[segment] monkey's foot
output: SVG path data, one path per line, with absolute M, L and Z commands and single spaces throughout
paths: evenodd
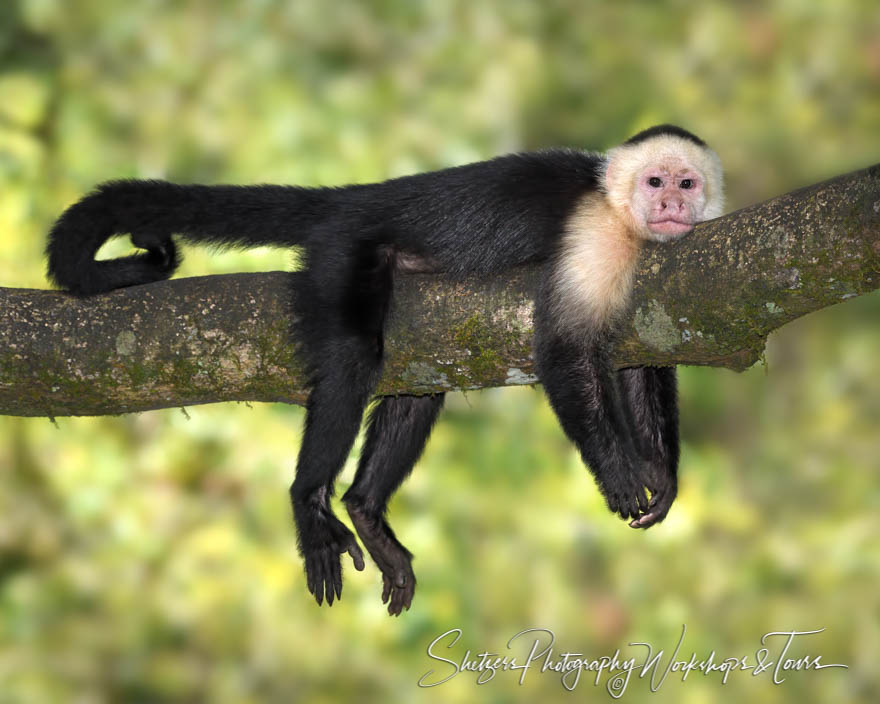
M 306 511 L 306 516 L 302 517 L 302 511 L 295 512 L 301 551 L 304 558 L 308 589 L 320 606 L 326 597 L 328 606 L 332 606 L 334 599 L 341 599 L 342 585 L 341 555 L 346 552 L 351 556 L 355 568 L 359 571 L 363 570 L 365 565 L 362 552 L 353 533 L 331 513 L 314 509 L 302 509 Z
M 402 546 L 381 514 L 368 511 L 354 501 L 347 501 L 346 506 L 350 517 L 363 544 L 381 571 L 383 579 L 382 602 L 388 604 L 388 613 L 397 617 L 405 607 L 409 611 L 415 590 L 416 580 L 411 565 L 412 554 Z

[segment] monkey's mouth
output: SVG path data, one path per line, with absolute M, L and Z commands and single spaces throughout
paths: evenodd
M 661 220 L 648 222 L 648 227 L 652 233 L 670 236 L 683 235 L 693 230 L 694 224 L 687 221 L 670 218 Z

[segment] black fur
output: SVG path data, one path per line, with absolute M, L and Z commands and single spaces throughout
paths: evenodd
M 668 135 L 679 137 L 688 140 L 701 147 L 707 147 L 706 143 L 701 139 L 692 133 L 678 126 L 667 124 L 662 124 L 646 129 L 630 138 L 623 144 L 628 145 L 632 145 L 640 143 L 657 136 Z
M 341 597 L 341 554 L 348 551 L 357 569 L 364 569 L 363 554 L 353 533 L 335 517 L 329 504 L 334 482 L 350 450 L 382 370 L 384 330 L 399 260 L 419 261 L 425 269 L 453 274 L 500 272 L 520 264 L 539 261 L 550 272 L 566 219 L 583 195 L 598 191 L 602 160 L 596 155 L 568 149 L 504 156 L 489 161 L 367 185 L 317 189 L 280 186 L 183 186 L 155 181 L 124 181 L 107 183 L 62 214 L 50 233 L 48 246 L 49 276 L 61 287 L 81 296 L 167 278 L 180 261 L 171 236 L 218 246 L 300 245 L 306 262 L 296 293 L 296 334 L 308 366 L 310 386 L 304 437 L 290 494 L 309 587 L 319 603 Z M 611 509 L 641 528 L 663 519 L 675 495 L 678 446 L 674 370 L 640 369 L 614 373 L 610 365 L 613 326 L 590 331 L 589 336 L 561 334 L 553 321 L 552 288 L 547 275 L 536 304 L 536 356 L 539 375 L 562 426 L 592 470 Z M 354 483 L 343 498 L 358 535 L 383 574 L 383 597 L 393 615 L 409 608 L 415 584 L 410 553 L 399 543 L 384 517 L 388 499 L 408 474 L 421 453 L 444 399 L 439 395 L 386 397 L 369 416 L 366 441 Z M 97 263 L 93 257 L 106 238 L 125 233 L 147 253 Z M 702 141 L 678 128 L 663 126 L 635 136 L 630 143 L 664 132 Z

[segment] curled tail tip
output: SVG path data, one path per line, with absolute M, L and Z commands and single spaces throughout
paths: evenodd
M 107 182 L 66 210 L 58 219 L 49 233 L 46 251 L 48 262 L 48 278 L 59 288 L 81 296 L 105 292 L 114 289 L 153 282 L 169 278 L 180 263 L 180 257 L 170 234 L 141 226 L 133 226 L 122 218 L 112 188 L 132 188 L 137 192 L 141 187 L 137 182 Z M 105 241 L 124 232 L 130 233 L 133 244 L 147 251 L 129 256 L 108 260 L 95 260 L 96 254 Z
M 79 296 L 87 296 L 136 285 L 151 283 L 167 279 L 174 273 L 181 261 L 178 251 L 172 240 L 168 239 L 159 246 L 154 247 L 143 253 L 107 260 L 95 260 L 83 250 L 78 255 L 68 256 L 49 243 L 47 277 L 58 288 Z

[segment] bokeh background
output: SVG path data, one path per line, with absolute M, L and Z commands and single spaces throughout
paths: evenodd
M 425 654 L 429 642 L 452 627 L 464 633 L 447 658 L 488 650 L 506 654 L 507 639 L 529 626 L 553 629 L 561 649 L 601 655 L 640 640 L 671 651 L 686 623 L 685 655 L 753 656 L 765 631 L 826 628 L 793 648 L 792 656 L 817 655 L 850 668 L 796 673 L 777 686 L 766 676 L 669 678 L 655 695 L 635 677 L 623 698 L 630 701 L 877 702 L 880 637 L 880 297 L 871 294 L 799 320 L 772 336 L 764 363 L 743 374 L 696 368 L 681 369 L 682 492 L 666 523 L 645 533 L 633 531 L 607 513 L 592 481 L 561 433 L 539 388 L 452 395 L 425 456 L 390 508 L 394 527 L 415 554 L 419 585 L 412 610 L 395 621 L 383 612 L 378 570 L 347 571 L 344 598 L 330 610 L 311 601 L 295 551 L 287 495 L 300 435 L 301 408 L 226 404 L 97 419 L 0 419 L 0 703 L 524 701 L 609 697 L 585 676 L 571 695 L 554 675 L 500 673 L 483 687 L 467 672 L 431 690 L 415 685 L 427 670 L 451 671 Z M 0 286 L 44 287 L 43 234 L 60 211 L 100 181 L 119 177 L 158 177 L 181 181 L 323 185 L 370 181 L 550 145 L 604 148 L 657 121 L 679 122 L 709 140 L 726 163 L 731 210 L 880 160 L 880 8 L 875 0 L 789 0 L 776 3 L 379 0 L 292 1 L 6 0 L 0 3 Z M 268 249 L 245 254 L 188 251 L 183 274 L 292 268 L 290 254 Z M 342 491 L 353 478 L 351 462 L 339 482 Z

